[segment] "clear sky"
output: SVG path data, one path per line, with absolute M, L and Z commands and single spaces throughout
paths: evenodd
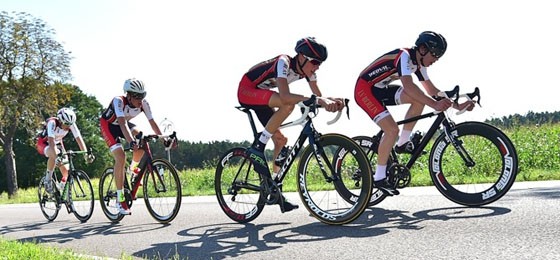
M 242 75 L 254 64 L 281 54 L 294 55 L 295 41 L 306 36 L 314 36 L 328 47 L 329 57 L 317 73 L 319 86 L 325 96 L 352 98 L 350 120 L 343 118 L 337 124 L 329 126 L 323 123 L 334 116 L 323 111 L 317 116 L 316 125 L 322 133 L 337 132 L 350 136 L 371 134 L 379 129 L 353 101 L 354 84 L 360 71 L 377 57 L 392 49 L 412 46 L 419 33 L 425 30 L 433 30 L 445 36 L 448 43 L 446 55 L 428 69 L 428 74 L 437 87 L 445 91 L 459 84 L 464 91 L 472 91 L 477 85 L 481 90 L 482 107 L 453 118 L 458 122 L 469 120 L 483 120 L 518 113 L 553 111 L 559 110 L 557 83 L 553 75 L 560 56 L 556 49 L 560 44 L 557 27 L 560 23 L 554 1 L 537 0 L 531 1 L 452 1 L 436 0 L 414 1 L 346 1 L 300 0 L 269 1 L 261 0 L 150 1 L 138 0 L 97 0 L 93 1 L 67 0 L 3 0 L 1 11 L 22 11 L 41 19 L 56 31 L 56 38 L 72 55 L 71 69 L 73 78 L 71 83 L 78 86 L 87 94 L 95 96 L 105 107 L 115 95 L 121 95 L 124 79 L 135 77 L 144 81 L 147 86 L 148 96 L 156 121 L 172 120 L 181 140 L 209 142 L 216 140 L 242 141 L 253 139 L 245 115 L 237 111 L 236 89 Z M 291 84 L 290 91 L 306 95 L 311 94 L 304 79 Z M 404 117 L 405 106 L 390 109 L 396 119 Z M 285 133 L 293 142 L 299 127 Z M 143 115 L 134 119 L 137 124 L 146 126 Z M 417 128 L 426 130 L 423 123 Z

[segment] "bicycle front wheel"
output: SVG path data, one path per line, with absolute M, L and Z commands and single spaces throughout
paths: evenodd
M 106 217 L 113 223 L 117 223 L 124 218 L 125 215 L 119 214 L 116 203 L 117 199 L 117 192 L 116 185 L 114 179 L 114 168 L 107 168 L 100 178 L 99 185 L 99 198 L 102 210 Z
M 298 191 L 305 207 L 317 219 L 326 224 L 337 225 L 350 223 L 361 215 L 367 206 L 372 192 L 372 177 L 370 165 L 362 149 L 351 138 L 338 134 L 327 134 L 319 137 L 316 142 L 316 146 L 312 145 L 307 146 L 302 154 L 298 167 Z M 355 195 L 347 199 L 340 193 L 349 191 Z M 340 176 L 350 174 L 354 176 L 354 180 L 350 181 Z
M 245 152 L 246 148 L 237 147 L 230 150 L 221 157 L 215 173 L 215 191 L 220 206 L 226 215 L 231 219 L 239 223 L 246 223 L 255 219 L 262 211 L 265 205 L 265 197 L 262 192 L 261 187 L 261 177 L 254 169 L 252 162 Z
M 38 199 L 41 210 L 46 219 L 50 222 L 54 221 L 58 215 L 59 209 L 60 211 L 60 206 L 57 202 L 56 196 L 54 192 L 51 194 L 47 192 L 44 182 L 45 176 L 40 181 L 38 188 Z M 55 181 L 51 179 L 53 190 L 55 186 Z
M 432 148 L 429 163 L 430 175 L 435 186 L 445 197 L 458 204 L 469 206 L 482 206 L 493 202 L 505 195 L 514 183 L 518 169 L 518 158 L 514 145 L 507 136 L 498 129 L 490 125 L 479 122 L 466 122 L 457 125 L 451 132 L 451 139 L 444 133 L 437 138 Z
M 147 171 L 143 179 L 143 194 L 147 209 L 151 216 L 159 222 L 162 223 L 169 223 L 176 217 L 180 209 L 182 196 L 180 179 L 176 169 L 173 165 L 166 160 L 162 159 L 154 159 L 151 166 L 151 171 Z
M 87 221 L 91 218 L 94 208 L 95 201 L 93 188 L 89 176 L 85 172 L 80 170 L 76 170 L 67 186 L 68 186 L 68 196 L 71 207 L 76 218 L 82 222 L 82 223 Z

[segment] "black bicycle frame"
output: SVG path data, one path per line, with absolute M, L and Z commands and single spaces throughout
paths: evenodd
M 431 126 L 422 139 L 420 143 L 411 156 L 409 160 L 406 165 L 406 168 L 410 169 L 416 161 L 422 154 L 425 148 L 430 140 L 435 134 L 442 122 L 445 128 L 450 127 L 450 125 L 442 111 L 439 113 L 435 111 L 429 113 L 413 117 L 408 119 L 402 120 L 397 122 L 397 125 L 400 125 L 421 120 L 423 119 L 432 117 L 437 115 L 437 117 Z M 374 137 L 374 140 L 377 136 L 377 140 L 381 140 L 383 133 L 381 129 Z M 396 153 L 393 148 L 391 152 L 391 158 L 398 158 Z
M 334 178 L 328 176 L 322 162 L 326 162 L 328 169 L 333 169 L 330 163 L 325 157 L 325 160 L 322 160 L 322 147 L 318 147 L 316 144 L 316 140 L 319 136 L 319 134 L 315 129 L 311 119 L 308 115 L 305 124 L 298 138 L 288 154 L 286 159 L 282 165 L 281 164 L 280 169 L 277 174 L 276 179 L 278 183 L 282 183 L 282 182 L 286 175 L 286 173 L 291 167 L 295 160 L 294 160 L 304 146 L 303 146 L 306 140 L 309 140 L 309 145 L 314 148 L 316 156 L 323 174 L 326 179 L 332 180 Z M 241 111 L 246 113 L 249 119 L 255 138 L 258 138 L 258 134 L 250 109 L 242 107 L 236 107 Z M 281 127 L 286 125 L 290 123 L 285 123 Z

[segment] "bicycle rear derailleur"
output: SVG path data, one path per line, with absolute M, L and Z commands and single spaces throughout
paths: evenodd
M 389 169 L 388 172 L 388 181 L 396 188 L 403 188 L 409 185 L 411 180 L 411 175 L 409 170 L 405 165 L 399 164 L 392 164 Z

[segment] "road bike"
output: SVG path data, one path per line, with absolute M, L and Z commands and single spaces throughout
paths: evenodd
M 411 138 L 415 148 L 408 160 L 401 161 L 398 154 L 392 149 L 388 163 L 387 176 L 390 183 L 396 188 L 403 188 L 409 185 L 412 177 L 410 170 L 420 156 L 426 153 L 425 149 L 435 136 L 429 155 L 428 168 L 431 179 L 434 185 L 443 196 L 456 203 L 467 206 L 482 206 L 496 201 L 506 194 L 514 183 L 518 170 L 518 159 L 516 149 L 510 139 L 499 129 L 486 123 L 470 121 L 456 124 L 449 118 L 447 111 L 435 111 L 397 122 L 400 125 L 436 116 L 435 120 L 425 135 L 417 131 Z M 365 151 L 372 166 L 372 172 L 375 173 L 375 166 L 377 162 L 377 149 L 384 131 L 379 131 L 375 136 L 358 136 L 353 138 Z M 477 87 L 473 93 L 459 95 L 459 85 L 451 91 L 441 92 L 438 98 L 450 98 L 456 105 L 459 98 L 465 98 L 480 105 L 480 92 Z M 372 206 L 378 204 L 385 199 L 386 195 L 380 189 L 374 189 L 368 205 Z M 344 197 L 349 201 L 354 195 L 349 191 L 342 191 Z M 359 185 L 360 176 L 342 176 L 350 179 Z M 456 113 L 462 114 L 464 110 Z
M 352 139 L 340 134 L 320 134 L 313 125 L 312 119 L 317 116 L 319 107 L 316 103 L 316 96 L 298 104 L 302 111 L 301 118 L 284 124 L 279 128 L 284 128 L 298 125 L 302 125 L 302 131 L 292 147 L 291 147 L 276 176 L 273 179 L 267 166 L 265 172 L 257 172 L 254 164 L 259 163 L 245 147 L 239 147 L 228 150 L 220 159 L 215 172 L 215 190 L 220 207 L 229 218 L 239 223 L 247 223 L 257 218 L 266 205 L 281 203 L 282 195 L 282 183 L 292 165 L 302 150 L 297 171 L 297 190 L 304 205 L 311 215 L 324 223 L 334 225 L 340 225 L 348 223 L 360 216 L 367 206 L 372 190 L 372 178 L 370 165 L 362 149 Z M 341 171 L 352 172 L 363 185 L 357 191 L 354 186 L 348 187 L 338 176 L 342 175 Z M 350 203 L 342 199 L 337 191 L 341 187 L 345 187 L 354 193 Z M 258 136 L 251 110 L 247 108 L 236 107 L 241 111 L 247 114 L 254 136 Z M 340 110 L 335 119 L 331 120 L 328 124 L 336 122 L 341 116 Z M 307 139 L 310 145 L 303 146 Z M 266 161 L 262 164 L 268 165 Z
M 75 151 L 69 150 L 58 154 L 56 159 L 57 165 L 69 163 L 69 167 L 67 180 L 65 184 L 61 189 L 58 185 L 58 175 L 61 175 L 60 170 L 55 169 L 51 179 L 51 184 L 54 192 L 50 193 L 46 190 L 45 183 L 46 176 L 41 177 L 38 187 L 38 197 L 41 210 L 43 214 L 49 222 L 54 221 L 58 214 L 63 204 L 66 208 L 68 213 L 73 213 L 77 219 L 83 223 L 88 221 L 91 217 L 93 212 L 95 201 L 93 188 L 89 177 L 85 171 L 76 169 L 73 162 L 73 158 L 79 154 L 92 154 L 92 150 L 86 151 Z
M 176 217 L 179 211 L 182 197 L 181 184 L 176 168 L 170 162 L 165 159 L 154 159 L 149 146 L 149 141 L 163 138 L 167 139 L 165 146 L 168 147 L 174 142 L 176 142 L 176 133 L 174 132 L 170 135 L 150 135 L 142 136 L 141 132 L 135 137 L 138 141 L 139 147 L 144 153 L 138 165 L 139 171 L 136 176 L 129 171 L 125 169 L 124 191 L 126 202 L 130 209 L 137 197 L 143 197 L 146 206 L 150 215 L 156 220 L 161 223 L 169 223 Z M 117 191 L 114 176 L 114 168 L 109 168 L 105 170 L 100 179 L 99 188 L 99 192 L 102 211 L 109 220 L 116 223 L 123 219 L 125 215 L 120 214 L 116 206 Z M 130 147 L 124 151 L 133 151 Z M 139 189 L 142 185 L 141 193 Z

